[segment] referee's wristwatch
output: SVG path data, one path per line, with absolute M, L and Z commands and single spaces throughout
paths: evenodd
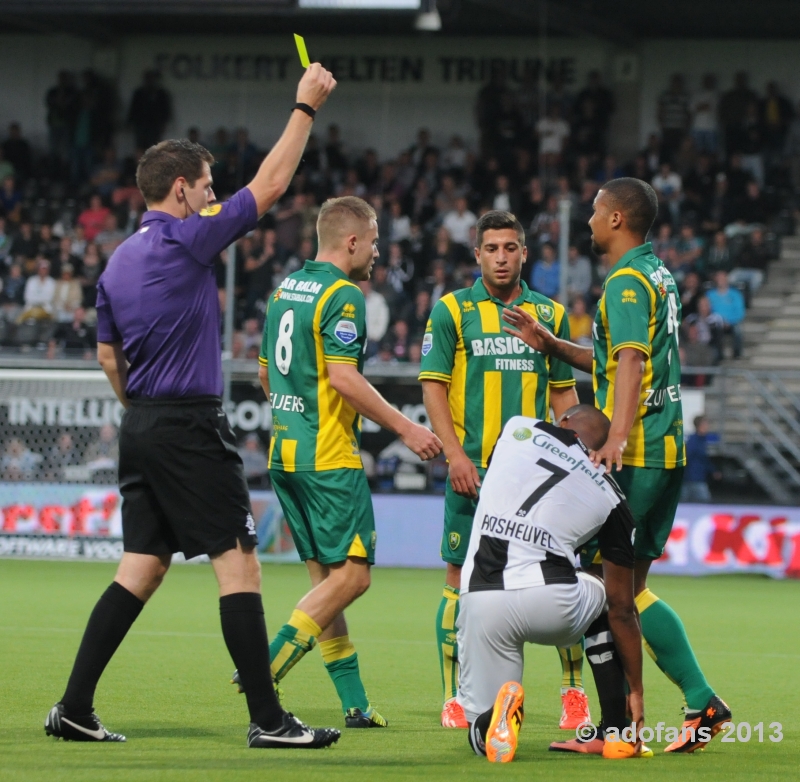
M 292 111 L 299 110 L 305 113 L 313 120 L 316 114 L 316 110 L 312 107 L 306 103 L 298 102 L 293 107 Z

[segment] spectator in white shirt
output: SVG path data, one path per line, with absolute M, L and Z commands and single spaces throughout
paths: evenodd
M 404 241 L 410 238 L 411 234 L 411 221 L 409 216 L 403 214 L 402 206 L 399 201 L 395 200 L 391 202 L 390 209 L 391 217 L 390 242 L 396 243 Z
M 370 357 L 377 353 L 380 343 L 387 331 L 390 321 L 390 309 L 385 297 L 373 288 L 369 280 L 358 282 L 365 299 L 367 340 L 366 356 Z
M 53 302 L 56 286 L 55 280 L 49 276 L 50 264 L 46 259 L 40 259 L 37 266 L 37 275 L 32 276 L 26 281 L 24 299 L 25 306 L 17 321 L 19 323 L 29 319 L 42 320 L 49 320 L 53 313 Z
M 468 209 L 467 199 L 463 196 L 456 199 L 456 208 L 445 216 L 443 224 L 453 242 L 469 248 L 470 246 L 470 230 L 477 222 L 476 216 Z
M 683 197 L 682 188 L 682 180 L 679 174 L 673 171 L 669 162 L 661 162 L 659 173 L 656 174 L 651 183 L 657 194 L 660 202 L 666 206 L 669 210 L 672 222 L 675 224 L 679 223 L 680 205 Z
M 550 167 L 556 166 L 562 154 L 566 141 L 570 134 L 569 124 L 561 116 L 561 110 L 559 104 L 555 103 L 549 107 L 546 117 L 539 120 L 536 125 L 536 131 L 539 141 L 539 153 L 544 159 L 545 166 Z
M 60 279 L 55 283 L 52 304 L 55 320 L 59 323 L 69 323 L 73 321 L 75 311 L 82 305 L 82 289 L 80 284 L 74 277 L 74 268 L 71 264 L 67 263 L 62 266 Z
M 713 74 L 707 74 L 703 77 L 702 88 L 693 96 L 692 105 L 692 136 L 698 151 L 713 154 L 717 152 L 718 132 L 718 98 L 716 78 Z

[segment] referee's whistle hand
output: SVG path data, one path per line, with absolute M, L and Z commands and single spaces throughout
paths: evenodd
M 401 435 L 402 442 L 421 459 L 425 461 L 435 458 L 442 450 L 442 444 L 438 437 L 431 431 L 424 426 L 409 421 L 409 426 Z
M 319 63 L 312 63 L 306 70 L 298 85 L 296 98 L 298 103 L 304 103 L 317 110 L 324 104 L 330 94 L 335 88 L 337 83 L 332 74 Z

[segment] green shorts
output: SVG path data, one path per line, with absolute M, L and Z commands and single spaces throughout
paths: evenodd
M 301 560 L 313 559 L 323 564 L 332 564 L 345 561 L 350 556 L 362 557 L 374 565 L 376 537 L 372 499 L 366 476 L 362 469 L 343 468 L 316 472 L 289 472 L 273 469 L 269 471 L 273 487 L 281 505 Z
M 669 469 L 625 466 L 621 472 L 614 472 L 613 476 L 626 496 L 635 521 L 634 551 L 636 560 L 652 561 L 661 557 L 673 525 L 681 493 L 684 467 Z M 585 544 L 580 553 L 583 567 L 599 559 L 597 538 L 593 538 Z
M 474 500 L 456 494 L 453 489 L 448 475 L 446 483 L 445 496 L 444 530 L 441 545 L 441 555 L 443 560 L 448 563 L 459 566 L 463 566 L 469 544 L 474 517 L 478 502 Z M 486 475 L 486 469 L 477 467 L 481 482 Z

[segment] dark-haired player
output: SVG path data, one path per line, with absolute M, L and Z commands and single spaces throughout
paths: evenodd
M 503 334 L 500 313 L 517 304 L 551 334 L 569 340 L 569 326 L 563 305 L 529 289 L 520 276 L 526 253 L 524 231 L 513 213 L 492 210 L 478 220 L 475 254 L 482 275 L 473 286 L 443 296 L 433 309 L 423 340 L 420 376 L 426 408 L 435 433 L 441 438 L 449 464 L 441 555 L 447 565 L 446 584 L 435 623 L 444 694 L 441 722 L 445 728 L 466 728 L 466 721 L 456 697 L 458 682 L 458 657 L 456 631 L 461 570 L 469 543 L 479 488 L 493 447 L 507 419 L 520 414 L 547 420 L 551 405 L 557 417 L 578 401 L 571 369 L 563 362 L 530 349 L 521 340 Z M 590 718 L 581 680 L 583 652 L 580 642 L 560 651 L 562 662 L 562 727 L 574 728 Z
M 607 443 L 592 453 L 593 462 L 611 471 L 616 466 L 618 483 L 626 495 L 636 522 L 635 592 L 645 646 L 657 664 L 680 688 L 684 697 L 686 717 L 681 738 L 665 748 L 669 752 L 691 752 L 708 742 L 700 739 L 699 728 L 708 728 L 713 737 L 732 716 L 728 707 L 713 691 L 702 673 L 679 617 L 668 605 L 647 588 L 646 579 L 652 562 L 661 557 L 673 523 L 680 495 L 685 458 L 678 341 L 681 304 L 674 278 L 645 240 L 658 212 L 657 196 L 651 186 L 635 178 L 622 178 L 608 181 L 597 194 L 590 223 L 594 252 L 608 255 L 613 265 L 606 278 L 593 329 L 593 348 L 585 348 L 554 336 L 520 308 L 503 316 L 514 328 L 505 331 L 521 337 L 527 344 L 594 375 L 595 403 L 612 421 Z M 598 546 L 590 541 L 580 552 L 584 565 L 595 561 Z
M 310 729 L 279 706 L 270 674 L 269 650 L 260 589 L 261 568 L 254 551 L 257 541 L 242 464 L 221 401 L 220 313 L 214 275 L 214 259 L 221 250 L 252 229 L 288 187 L 308 139 L 314 114 L 337 84 L 330 73 L 316 63 L 307 69 L 297 89 L 297 102 L 285 130 L 251 182 L 225 203 L 214 203 L 209 151 L 187 140 L 167 140 L 147 149 L 138 165 L 137 182 L 148 208 L 139 229 L 115 251 L 98 283 L 98 359 L 126 412 L 120 428 L 120 483 L 124 553 L 114 580 L 92 611 L 64 696 L 49 712 L 45 725 L 46 734 L 73 741 L 126 741 L 124 736 L 106 731 L 93 710 L 94 691 L 105 668 L 146 603 L 160 585 L 176 551 L 189 558 L 208 554 L 219 585 L 222 634 L 245 687 L 250 718 L 247 746 L 258 748 L 312 748 L 328 746 L 340 738 L 338 729 Z

